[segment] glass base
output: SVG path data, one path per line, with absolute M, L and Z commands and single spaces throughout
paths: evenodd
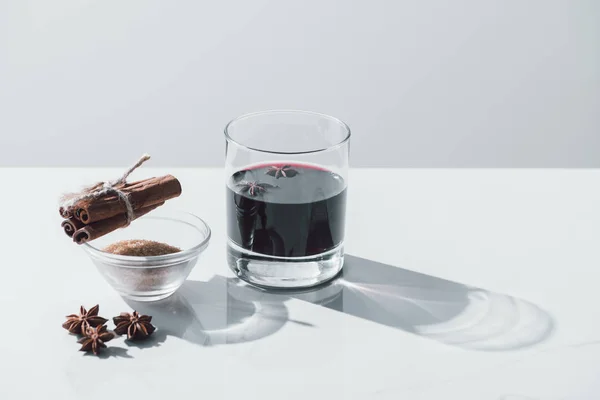
M 253 285 L 266 288 L 305 288 L 315 286 L 326 282 L 334 278 L 341 270 L 344 262 L 343 249 L 343 243 L 324 253 L 306 257 L 278 257 L 268 256 L 243 249 L 231 241 L 228 241 L 227 250 L 228 265 L 237 277 Z

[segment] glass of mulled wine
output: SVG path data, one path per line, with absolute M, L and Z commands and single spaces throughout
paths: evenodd
M 230 122 L 225 128 L 226 146 L 226 201 L 228 242 L 227 246 L 228 264 L 238 277 L 254 285 L 272 288 L 298 288 L 314 286 L 334 278 L 343 267 L 343 256 L 350 129 L 345 123 L 333 117 L 313 112 L 289 110 L 275 110 L 244 115 Z

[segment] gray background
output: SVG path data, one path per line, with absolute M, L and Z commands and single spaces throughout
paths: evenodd
M 353 129 L 352 164 L 356 166 L 440 167 L 599 167 L 600 159 L 600 0 L 486 0 L 355 1 L 309 0 L 297 1 L 239 0 L 217 1 L 0 0 L 0 166 L 128 165 L 144 151 L 153 155 L 153 165 L 180 166 L 222 165 L 224 153 L 222 129 L 228 120 L 240 114 L 270 108 L 301 108 L 331 114 L 345 120 Z

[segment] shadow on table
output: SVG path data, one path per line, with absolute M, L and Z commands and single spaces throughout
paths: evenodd
M 96 357 L 102 359 L 117 358 L 121 358 L 132 359 L 133 357 L 128 354 L 128 349 L 116 346 L 108 346 L 107 348 L 102 350 L 97 356 L 92 353 L 84 353 L 84 356 L 89 357 Z
M 273 295 L 256 290 L 249 286 L 238 285 L 238 279 L 216 276 L 207 282 L 187 280 L 175 294 L 166 299 L 150 303 L 139 302 L 126 299 L 125 301 L 134 309 L 153 316 L 153 322 L 158 326 L 153 343 L 144 344 L 145 347 L 152 347 L 165 341 L 168 336 L 174 336 L 199 345 L 206 346 L 254 341 L 275 333 L 287 323 L 294 323 L 306 326 L 313 326 L 306 322 L 289 319 L 288 310 L 283 300 L 287 300 L 278 295 Z
M 309 323 L 290 319 L 286 303 L 293 299 L 304 301 L 443 343 L 467 349 L 490 351 L 503 351 L 529 347 L 547 339 L 554 330 L 554 321 L 544 310 L 528 301 L 424 274 L 353 256 L 347 255 L 343 272 L 335 281 L 315 289 L 295 292 L 284 291 L 278 292 L 256 289 L 235 278 L 216 276 L 208 282 L 186 281 L 180 290 L 170 298 L 154 303 L 128 302 L 133 309 L 152 315 L 159 326 L 157 333 L 159 342 L 172 335 L 200 345 L 211 345 L 246 342 L 260 339 L 279 331 L 287 322 L 312 327 Z
M 292 297 L 305 300 L 350 315 L 395 328 L 446 344 L 468 349 L 490 351 L 512 350 L 529 347 L 545 340 L 552 334 L 555 325 L 552 317 L 538 306 L 525 300 L 475 287 L 353 256 L 347 254 L 343 271 L 340 277 L 329 285 L 311 292 L 297 294 Z

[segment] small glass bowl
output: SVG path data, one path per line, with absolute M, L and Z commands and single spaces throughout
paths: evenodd
M 172 295 L 183 283 L 197 262 L 199 256 L 208 246 L 211 234 L 209 226 L 200 218 L 190 213 L 158 209 L 132 222 L 130 226 L 124 229 L 119 229 L 93 241 L 82 245 L 102 275 L 121 296 L 138 301 L 156 301 Z M 116 241 L 142 239 L 162 242 L 180 248 L 181 252 L 158 256 L 145 257 L 117 255 L 101 250 Z

